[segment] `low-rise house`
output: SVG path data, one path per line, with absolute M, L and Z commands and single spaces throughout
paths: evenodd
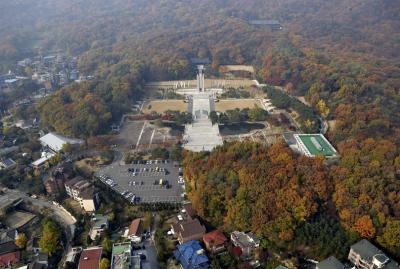
M 193 219 L 197 217 L 197 213 L 196 212 L 193 208 L 191 203 L 186 203 L 182 205 L 182 212 L 188 216 L 189 217 Z
M 74 175 L 73 166 L 72 162 L 61 162 L 51 174 L 51 176 L 45 180 L 44 185 L 47 193 L 50 194 L 58 194 L 64 191 L 65 189 L 64 185 L 66 181 L 72 179 Z
M 221 252 L 225 251 L 226 247 L 226 244 L 228 240 L 223 233 L 219 230 L 214 230 L 214 231 L 207 233 L 203 236 L 203 241 L 205 245 L 207 250 L 213 254 L 221 253 Z
M 398 269 L 400 268 L 399 264 L 395 261 L 391 259 L 383 252 L 367 240 L 364 239 L 351 246 L 348 258 L 357 268 L 364 269 Z
M 64 185 L 66 192 L 70 197 L 79 202 L 81 207 L 87 212 L 92 212 L 96 210 L 99 200 L 99 196 L 97 191 L 93 185 L 88 181 L 80 177 L 77 177 L 67 181 Z
M 205 227 L 203 226 L 197 218 L 193 219 L 189 218 L 185 219 L 183 219 L 179 221 L 171 226 L 172 230 L 172 233 L 177 237 L 178 241 L 182 244 L 192 240 L 202 240 L 203 237 L 206 231 Z
M 15 264 L 19 263 L 21 256 L 20 250 L 18 248 L 15 244 L 15 240 L 18 236 L 18 232 L 14 229 L 10 230 L 4 230 L 0 232 L 0 267 L 8 267 L 14 264 Z
M 140 243 L 142 240 L 143 232 L 143 228 L 142 221 L 139 217 L 138 219 L 133 220 L 128 228 L 125 233 L 127 238 L 129 238 L 132 242 L 136 243 Z
M 242 252 L 241 257 L 241 258 L 245 260 L 249 260 L 253 258 L 255 253 L 255 251 L 259 246 L 260 242 L 253 234 L 249 233 L 247 234 L 243 232 L 235 231 L 231 233 L 231 240 L 233 245 L 240 248 L 241 252 Z
M 74 264 L 76 263 L 78 258 L 83 250 L 82 247 L 75 247 L 71 249 L 70 250 L 66 256 L 65 262 L 69 262 Z
M 334 256 L 330 256 L 330 257 L 320 262 L 316 265 L 316 269 L 343 269 L 345 268 L 343 264 L 335 257 Z
M 95 214 L 91 221 L 92 225 L 89 235 L 92 240 L 94 240 L 98 237 L 101 237 L 105 230 L 108 229 L 109 225 L 108 219 L 107 216 L 99 215 L 101 214 Z
M 16 162 L 13 160 L 9 158 L 6 159 L 1 161 L 0 162 L 0 170 L 8 170 L 13 168 L 16 167 Z
M 111 269 L 130 269 L 132 265 L 132 247 L 130 242 L 126 243 L 113 244 L 111 263 L 110 266 Z
M 81 256 L 79 260 L 78 269 L 98 269 L 99 267 L 100 262 L 102 254 L 102 247 L 92 247 L 90 248 L 84 249 L 81 254 Z
M 209 260 L 205 253 L 205 252 L 198 241 L 192 241 L 194 240 L 178 245 L 176 249 L 173 254 L 177 261 L 181 264 L 182 268 L 189 269 L 206 269 L 210 268 Z

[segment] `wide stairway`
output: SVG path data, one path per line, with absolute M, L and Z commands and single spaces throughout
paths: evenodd
M 193 95 L 193 124 L 186 125 L 184 139 L 186 143 L 184 147 L 189 150 L 197 152 L 202 151 L 210 151 L 219 145 L 223 145 L 223 140 L 219 133 L 219 129 L 218 125 L 213 125 L 209 118 L 209 114 L 212 106 L 211 102 L 214 102 L 213 98 L 212 98 L 207 94 L 201 93 L 203 94 Z

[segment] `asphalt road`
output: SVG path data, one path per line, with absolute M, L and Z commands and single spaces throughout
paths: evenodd
M 76 220 L 63 209 L 61 207 L 54 204 L 50 201 L 42 199 L 36 199 L 29 197 L 26 193 L 16 190 L 6 189 L 4 194 L 0 196 L 1 197 L 7 197 L 7 196 L 11 198 L 16 199 L 22 198 L 25 202 L 30 202 L 34 206 L 36 206 L 42 209 L 51 209 L 52 215 L 55 219 L 64 229 L 66 236 L 67 240 L 67 244 L 64 248 L 66 253 L 70 247 L 70 244 L 74 236 L 75 230 L 75 226 Z

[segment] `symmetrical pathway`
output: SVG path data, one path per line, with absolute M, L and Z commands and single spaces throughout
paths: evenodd
M 197 152 L 204 151 L 210 151 L 219 145 L 223 145 L 223 140 L 219 132 L 219 128 L 217 124 L 213 125 L 209 117 L 210 112 L 214 106 L 214 101 L 213 94 L 209 92 L 194 92 L 192 95 L 192 108 L 193 122 L 192 124 L 186 125 L 184 139 L 185 143 L 184 147 L 189 150 Z

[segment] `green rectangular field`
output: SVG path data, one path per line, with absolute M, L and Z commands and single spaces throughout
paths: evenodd
M 320 135 L 299 135 L 299 137 L 306 147 L 311 154 L 316 156 L 318 155 L 331 156 L 335 156 L 336 152 L 334 148 Z M 312 139 L 313 137 L 318 143 L 321 146 L 322 150 L 318 149 L 316 145 L 315 146 L 313 142 Z

